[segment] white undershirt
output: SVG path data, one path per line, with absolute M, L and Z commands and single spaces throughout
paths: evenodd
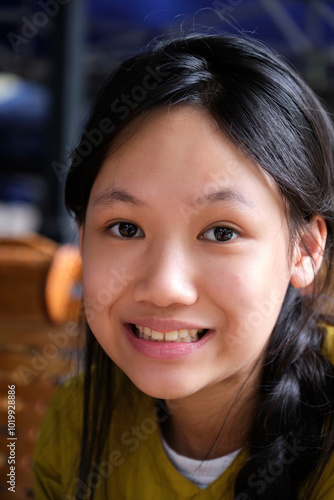
M 190 458 L 180 455 L 173 450 L 167 443 L 162 435 L 161 437 L 162 444 L 169 459 L 180 474 L 198 486 L 199 488 L 204 489 L 221 475 L 233 461 L 240 451 L 240 449 L 222 457 L 203 461 Z

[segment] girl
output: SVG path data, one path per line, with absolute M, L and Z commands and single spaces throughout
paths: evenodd
M 324 314 L 333 263 L 334 210 L 333 126 L 314 93 L 287 64 L 260 43 L 230 35 L 191 35 L 155 44 L 145 52 L 127 60 L 111 73 L 99 94 L 81 140 L 74 153 L 66 185 L 66 205 L 77 219 L 83 267 L 84 302 L 87 326 L 85 375 L 69 382 L 58 391 L 44 424 L 35 456 L 36 499 L 145 499 L 330 500 L 334 499 L 333 416 L 334 401 L 333 378 L 334 331 Z

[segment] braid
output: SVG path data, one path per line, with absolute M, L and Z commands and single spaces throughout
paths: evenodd
M 334 367 L 321 352 L 324 329 L 317 326 L 317 316 L 308 312 L 307 303 L 308 299 L 290 285 L 279 317 L 266 352 L 263 368 L 259 412 L 250 434 L 250 456 L 248 461 L 238 474 L 235 487 L 236 495 L 243 493 L 245 499 L 278 500 L 296 500 L 306 479 L 312 477 L 314 486 L 328 458 L 334 433 L 333 418 L 329 416 L 334 408 L 334 390 L 333 385 Z M 302 500 L 310 498 L 312 487 L 310 487 Z M 324 442 L 324 428 L 331 437 Z

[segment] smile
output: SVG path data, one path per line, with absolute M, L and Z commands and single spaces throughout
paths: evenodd
M 190 329 L 192 330 L 184 329 L 176 330 L 165 332 L 157 331 L 153 329 L 139 325 L 131 324 L 132 331 L 138 338 L 155 342 L 161 342 L 159 343 L 168 342 L 177 343 L 184 342 L 182 343 L 196 342 L 202 338 L 208 330 L 206 329 Z

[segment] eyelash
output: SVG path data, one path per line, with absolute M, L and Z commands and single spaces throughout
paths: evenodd
M 139 226 L 129 221 L 122 221 L 120 222 L 116 222 L 109 226 L 108 225 L 107 231 L 111 232 L 114 237 L 121 239 L 132 239 L 141 238 L 145 237 L 145 233 L 141 230 Z M 239 233 L 234 229 L 228 226 L 222 225 L 218 225 L 210 228 L 205 231 L 200 235 L 199 239 L 208 239 L 206 240 L 219 243 L 228 242 L 233 240 L 239 236 Z M 133 236 L 124 236 L 119 234 L 117 235 L 111 230 L 124 223 L 124 226 L 132 226 L 132 228 L 136 228 Z M 215 231 L 215 236 L 217 236 L 217 230 L 223 230 L 225 231 L 220 231 L 221 235 L 228 233 L 230 237 L 233 232 L 234 234 L 233 236 L 226 240 L 213 239 L 209 238 L 204 238 L 203 236 L 211 231 Z M 137 233 L 139 230 L 142 234 L 138 237 Z
M 227 240 L 222 240 L 206 238 L 210 241 L 211 241 L 219 243 L 228 242 L 234 240 L 237 236 L 238 238 L 239 234 L 236 230 L 231 227 L 222 225 L 217 225 L 219 226 L 214 226 L 208 229 L 204 232 L 203 231 L 202 236 L 210 232 L 211 231 L 217 232 L 215 231 L 218 230 L 224 230 L 224 232 L 234 233 L 234 236 Z M 202 237 L 201 237 L 201 239 L 205 239 Z
M 114 237 L 122 239 L 126 239 L 141 238 L 145 236 L 144 232 L 135 224 L 129 221 L 118 221 L 120 222 L 116 222 L 109 226 L 108 226 L 107 230 L 111 232 Z M 136 231 L 137 233 L 137 230 L 141 231 L 142 235 L 143 236 L 136 236 L 128 237 L 120 235 L 117 235 L 113 234 L 112 229 L 114 229 L 116 227 L 121 225 L 122 224 L 132 226 L 137 229 Z

